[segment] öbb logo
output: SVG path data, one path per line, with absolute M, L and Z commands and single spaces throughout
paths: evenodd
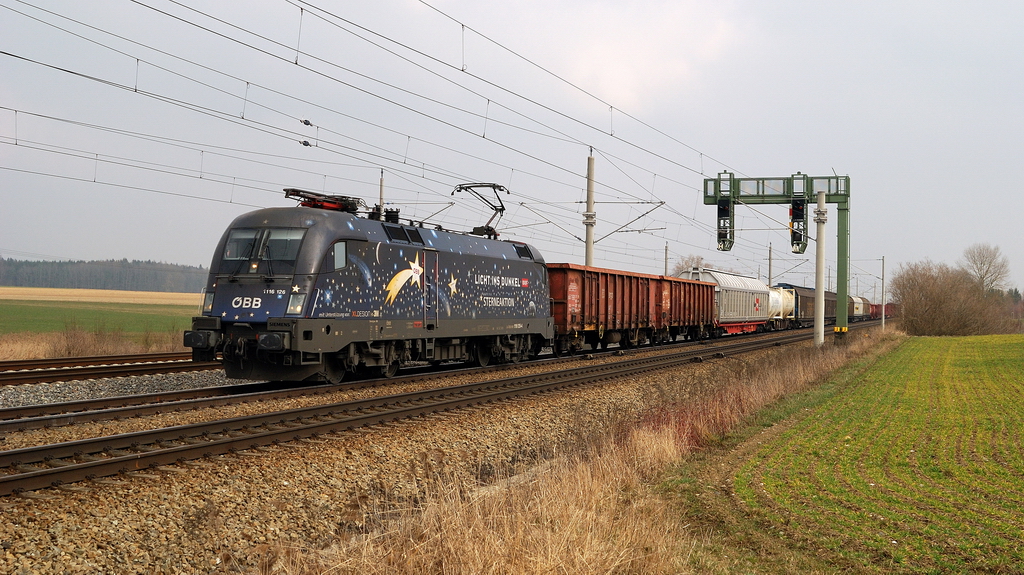
M 235 297 L 232 301 L 232 307 L 237 308 L 247 308 L 256 309 L 261 307 L 262 298 L 244 297 Z

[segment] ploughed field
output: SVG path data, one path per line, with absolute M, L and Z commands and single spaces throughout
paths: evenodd
M 792 418 L 757 433 L 724 458 L 727 473 L 706 472 L 701 485 L 681 489 L 691 494 L 692 510 L 710 514 L 710 522 L 731 530 L 729 536 L 745 550 L 736 561 L 768 570 L 903 572 L 1020 572 L 1024 561 L 1024 455 L 1021 437 L 1024 421 L 1024 335 L 953 338 L 912 338 L 860 375 L 822 387 L 818 399 L 791 407 Z

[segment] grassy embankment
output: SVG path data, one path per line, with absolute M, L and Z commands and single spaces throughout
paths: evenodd
M 452 485 L 424 495 L 422 503 L 379 531 L 343 536 L 331 550 L 298 552 L 295 548 L 268 549 L 261 573 L 446 573 L 563 572 L 653 573 L 1020 572 L 1024 559 L 1024 467 L 1020 434 L 1024 378 L 1024 336 L 855 339 L 848 348 L 781 352 L 776 361 L 746 366 L 723 379 L 721 391 L 696 401 L 664 404 L 641 423 L 581 448 L 578 455 L 546 465 L 519 481 L 484 489 Z
M 197 311 L 200 295 L 178 293 L 0 287 L 0 360 L 137 353 L 151 351 L 185 351 L 181 344 L 181 334 L 190 324 L 189 320 Z

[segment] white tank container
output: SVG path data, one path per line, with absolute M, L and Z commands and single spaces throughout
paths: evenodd
M 773 320 L 788 319 L 792 319 L 794 315 L 795 301 L 795 294 L 793 290 L 777 287 L 770 288 L 769 319 Z

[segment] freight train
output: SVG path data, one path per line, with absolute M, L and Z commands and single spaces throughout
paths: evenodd
M 548 347 L 557 355 L 616 344 L 628 347 L 800 326 L 805 308 L 802 288 L 768 288 L 756 280 L 712 270 L 697 270 L 688 278 L 633 273 L 564 263 L 547 263 L 535 247 L 522 242 L 499 240 L 493 229 L 485 226 L 469 234 L 399 222 L 398 210 L 361 210 L 361 199 L 288 189 L 285 196 L 299 201 L 299 207 L 262 209 L 236 217 L 221 237 L 212 260 L 201 311 L 183 337 L 195 361 L 221 361 L 229 378 L 338 382 L 353 373 L 393 377 L 401 367 L 459 361 L 481 366 L 531 359 Z

